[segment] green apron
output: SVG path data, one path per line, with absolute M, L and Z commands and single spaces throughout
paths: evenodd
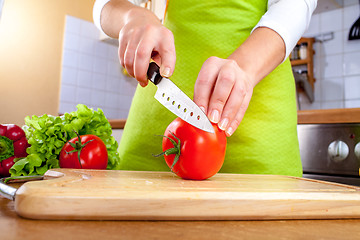
M 289 60 L 286 60 L 256 86 L 248 109 L 239 127 L 232 136 L 228 138 L 227 150 L 224 164 L 220 172 L 237 173 L 268 174 L 276 174 L 298 176 L 302 176 L 302 169 L 299 152 L 297 133 L 297 119 L 295 89 L 295 84 Z M 195 81 L 204 61 L 211 56 L 226 58 L 240 45 L 244 42 L 267 8 L 267 0 L 254 0 L 250 1 L 242 0 L 170 0 L 164 24 L 174 33 L 177 60 L 174 73 L 171 79 L 192 99 Z M 162 152 L 162 138 L 158 136 L 163 134 L 169 123 L 177 117 L 169 111 L 153 98 L 157 87 L 150 83 L 146 88 L 138 87 L 135 94 L 119 147 L 120 161 L 120 168 L 126 170 L 137 170 L 170 171 L 163 158 L 156 158 L 151 155 Z

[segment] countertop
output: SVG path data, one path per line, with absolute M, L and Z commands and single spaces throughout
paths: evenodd
M 167 239 L 175 240 L 210 239 L 277 239 L 356 239 L 360 239 L 360 219 L 346 220 L 293 220 L 271 221 L 56 221 L 34 220 L 25 219 L 18 216 L 14 210 L 14 203 L 0 196 L 0 235 L 2 240 L 13 240 L 20 239 L 33 240 L 49 239 L 53 240 L 76 239 L 80 240 L 99 239 L 109 240 L 114 239 Z
M 304 110 L 298 111 L 298 124 L 311 124 L 334 123 L 360 123 L 360 108 L 350 108 L 346 109 L 335 109 L 313 110 Z
M 360 123 L 360 108 L 350 108 L 346 109 L 333 109 L 311 110 L 302 110 L 298 111 L 298 124 L 311 124 L 334 123 Z M 126 119 L 111 119 L 109 121 L 113 129 L 123 129 L 126 123 Z

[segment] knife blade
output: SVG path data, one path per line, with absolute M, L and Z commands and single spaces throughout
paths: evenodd
M 154 62 L 150 62 L 149 68 L 147 72 L 147 76 L 150 81 L 157 86 L 157 90 L 154 97 L 157 100 L 166 108 L 179 117 L 190 124 L 202 130 L 212 133 L 215 133 L 212 125 L 204 112 L 182 91 L 169 79 L 161 76 L 159 66 Z

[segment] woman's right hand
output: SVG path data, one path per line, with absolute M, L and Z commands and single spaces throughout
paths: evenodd
M 153 59 L 160 67 L 160 74 L 165 77 L 170 77 L 174 70 L 176 58 L 174 40 L 172 32 L 161 24 L 160 20 L 150 11 L 146 9 L 138 7 L 136 7 L 129 10 L 126 15 L 124 24 L 119 33 L 119 59 L 120 63 L 127 71 L 131 76 L 135 77 L 142 87 L 146 86 L 148 82 L 147 76 L 147 72 L 150 60 Z

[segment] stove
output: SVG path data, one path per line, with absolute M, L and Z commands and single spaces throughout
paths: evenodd
M 359 168 L 360 166 L 360 124 L 356 123 L 346 123 L 342 124 L 298 124 L 298 134 L 300 149 L 300 153 L 303 166 L 303 177 L 308 178 L 335 182 L 352 185 L 360 186 Z

